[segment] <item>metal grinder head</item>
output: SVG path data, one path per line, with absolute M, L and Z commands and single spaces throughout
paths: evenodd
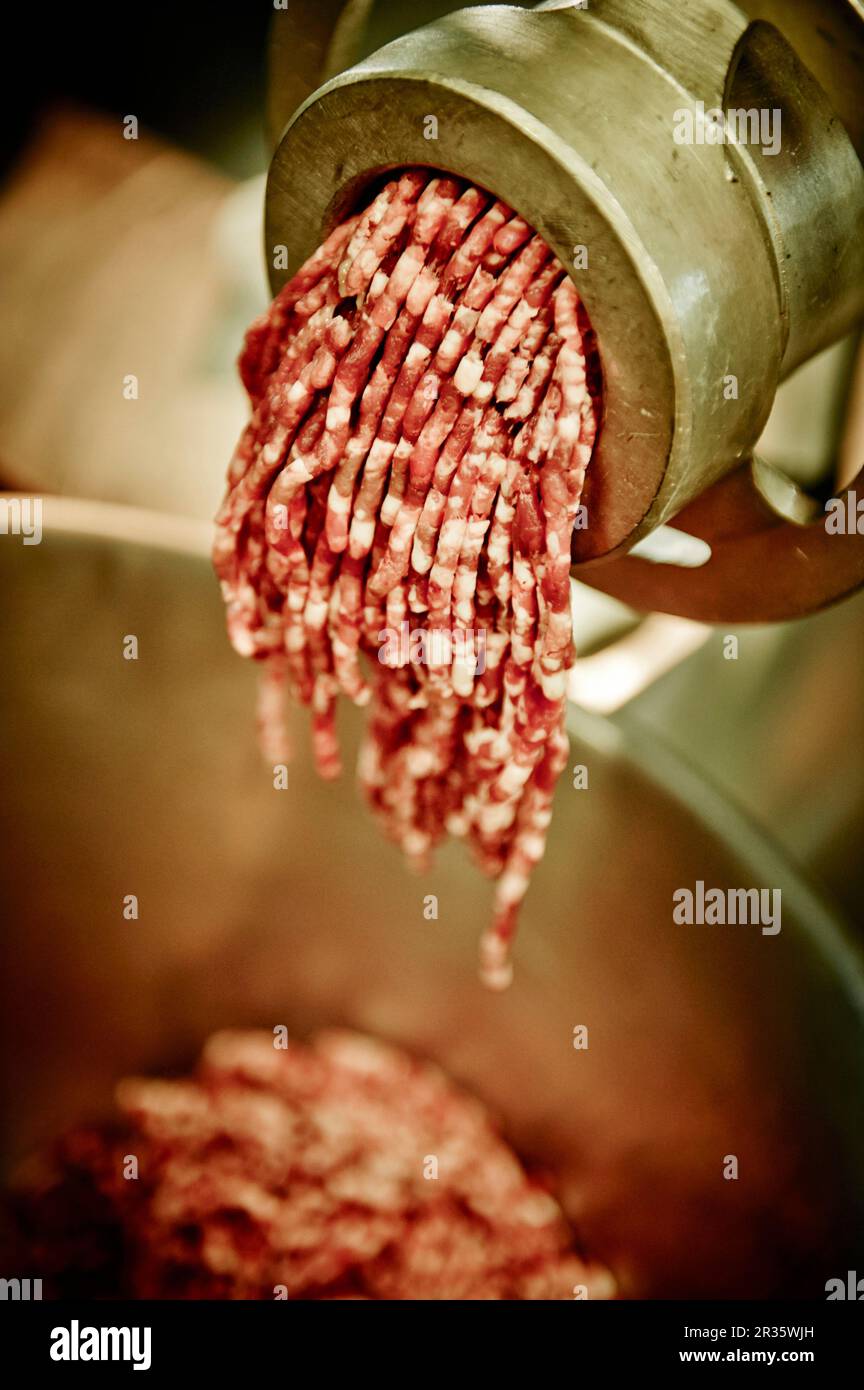
M 864 534 L 828 535 L 823 508 L 752 453 L 783 377 L 864 318 L 864 119 L 849 88 L 864 81 L 864 14 L 848 0 L 781 6 L 769 0 L 705 0 L 684 9 L 674 0 L 592 0 L 590 7 L 553 0 L 534 9 L 484 4 L 450 13 L 344 66 L 379 34 L 398 27 L 393 4 L 319 6 L 302 48 L 296 8 L 289 43 L 276 25 L 271 68 L 271 113 L 275 125 L 303 92 L 296 79 L 299 53 L 336 73 L 301 103 L 279 136 L 268 177 L 264 233 L 273 292 L 389 171 L 420 164 L 455 174 L 497 194 L 534 226 L 568 268 L 596 331 L 603 375 L 603 422 L 586 484 L 587 527 L 574 533 L 573 562 L 579 578 L 634 605 L 712 621 L 768 620 L 812 611 L 864 585 Z M 670 521 L 708 543 L 711 558 L 697 569 L 655 564 L 627 553 L 656 527 Z M 704 114 L 726 113 L 719 140 L 707 135 Z M 843 60 L 831 64 L 820 51 L 827 29 Z M 780 29 L 786 9 L 794 11 L 789 38 Z

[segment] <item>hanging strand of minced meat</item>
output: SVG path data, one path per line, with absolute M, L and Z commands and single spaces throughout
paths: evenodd
M 365 209 L 336 228 L 249 331 L 239 367 L 254 410 L 229 467 L 227 494 L 218 516 L 214 557 L 227 605 L 229 635 L 238 652 L 267 661 L 259 715 L 270 750 L 282 746 L 275 716 L 284 690 L 311 709 L 313 746 L 319 771 L 330 778 L 340 771 L 334 712 L 339 692 L 371 711 L 359 772 L 365 795 L 388 835 L 421 867 L 447 832 L 466 838 L 480 867 L 496 880 L 494 915 L 481 943 L 482 978 L 499 989 L 510 980 L 509 950 L 532 869 L 542 855 L 556 781 L 566 762 L 565 683 L 573 652 L 569 589 L 570 543 L 599 416 L 599 374 L 590 326 L 573 284 L 544 241 L 505 204 L 457 179 L 414 169 L 388 183 Z

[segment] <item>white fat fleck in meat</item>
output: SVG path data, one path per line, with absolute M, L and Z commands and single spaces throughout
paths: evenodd
M 473 393 L 483 374 L 483 362 L 478 354 L 467 354 L 461 361 L 454 375 L 454 381 L 457 388 L 463 395 L 468 396 Z

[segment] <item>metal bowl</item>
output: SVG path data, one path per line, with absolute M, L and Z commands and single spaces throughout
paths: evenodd
M 864 977 L 859 959 L 828 910 L 757 829 L 657 739 L 572 711 L 572 761 L 590 769 L 587 791 L 562 778 L 547 854 L 532 886 L 517 947 L 515 985 L 502 996 L 483 991 L 476 974 L 477 937 L 491 894 L 458 845 L 447 849 L 428 878 L 414 878 L 377 834 L 351 783 L 320 783 L 309 760 L 303 711 L 293 720 L 297 747 L 287 790 L 277 791 L 254 742 L 255 672 L 229 650 L 203 526 L 88 504 L 51 503 L 42 545 L 26 547 L 10 535 L 0 541 L 3 673 L 0 736 L 5 913 L 3 987 L 6 1163 L 72 1121 L 106 1112 L 114 1083 L 125 1074 L 185 1067 L 213 1028 L 285 1024 L 297 1036 L 324 1024 L 344 1024 L 377 1034 L 434 1059 L 493 1106 L 520 1152 L 555 1169 L 562 1198 L 589 1250 L 612 1267 L 626 1297 L 824 1297 L 824 1282 L 856 1266 L 864 1230 Z M 700 879 L 713 886 L 770 886 L 782 889 L 782 928 L 674 926 L 671 893 Z M 347 767 L 356 748 L 359 720 L 347 709 L 342 716 Z M 423 898 L 438 895 L 438 921 L 424 920 Z M 127 894 L 139 897 L 139 920 L 123 918 Z M 138 660 L 123 659 L 124 637 L 138 636 Z M 588 1049 L 573 1048 L 578 1025 L 588 1027 Z M 738 1179 L 723 1177 L 731 1154 L 738 1159 Z

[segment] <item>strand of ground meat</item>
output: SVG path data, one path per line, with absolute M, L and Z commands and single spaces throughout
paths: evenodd
M 337 228 L 248 332 L 239 370 L 252 402 L 252 416 L 229 467 L 227 493 L 217 519 L 214 559 L 225 597 L 229 635 L 237 650 L 268 663 L 259 714 L 268 751 L 284 748 L 277 721 L 283 691 L 310 708 L 316 766 L 328 778 L 341 771 L 335 719 L 338 694 L 370 709 L 359 771 L 363 792 L 386 832 L 419 867 L 448 832 L 466 839 L 480 867 L 496 881 L 493 918 L 481 941 L 481 974 L 487 985 L 503 989 L 511 980 L 510 948 L 531 872 L 543 853 L 556 780 L 566 762 L 565 681 L 573 656 L 569 585 L 570 543 L 599 418 L 599 370 L 590 326 L 573 284 L 545 242 L 504 203 L 454 178 L 411 169 L 385 186 L 367 207 Z

